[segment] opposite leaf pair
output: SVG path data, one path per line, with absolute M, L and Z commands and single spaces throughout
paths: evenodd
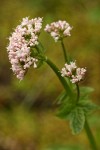
M 70 121 L 70 128 L 72 129 L 72 133 L 75 134 L 77 134 L 81 132 L 84 127 L 85 122 L 87 117 L 90 113 L 98 108 L 96 104 L 92 103 L 89 99 L 89 95 L 93 90 L 92 88 L 88 87 L 82 87 L 81 90 L 81 94 L 80 99 L 77 103 L 74 98 L 72 99 L 69 98 L 71 97 L 68 97 L 64 91 L 59 97 L 57 102 L 59 103 L 57 104 L 60 104 L 57 115 L 59 117 L 66 120 L 66 119 Z

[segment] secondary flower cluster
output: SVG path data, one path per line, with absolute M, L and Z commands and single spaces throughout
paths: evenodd
M 77 83 L 84 79 L 85 73 L 86 73 L 86 69 L 84 68 L 79 68 L 77 67 L 75 62 L 70 62 L 70 64 L 67 64 L 66 62 L 65 67 L 62 68 L 61 72 L 61 76 L 64 77 L 69 77 L 71 82 L 73 83 Z
M 18 79 L 22 80 L 27 70 L 32 64 L 35 69 L 37 67 L 36 62 L 39 61 L 35 58 L 31 57 L 31 48 L 32 48 L 37 45 L 38 45 L 38 38 L 40 31 L 40 30 L 42 27 L 42 18 L 37 18 L 29 20 L 29 19 L 27 16 L 25 19 L 24 17 L 20 25 L 18 25 L 12 34 L 10 38 L 9 36 L 9 44 L 7 48 L 9 59 L 11 63 L 13 72 L 15 73 Z
M 50 33 L 50 34 L 54 39 L 56 42 L 61 39 L 68 36 L 71 36 L 70 31 L 71 29 L 72 31 L 72 27 L 65 21 L 63 21 L 59 20 L 59 21 L 51 23 L 50 26 L 48 23 L 46 26 L 44 30 L 49 33 Z

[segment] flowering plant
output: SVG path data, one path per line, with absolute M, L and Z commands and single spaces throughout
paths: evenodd
M 89 126 L 88 124 L 87 117 L 91 111 L 92 111 L 97 108 L 97 106 L 89 100 L 89 95 L 93 90 L 92 88 L 88 87 L 80 87 L 79 89 L 79 82 L 83 81 L 85 77 L 86 73 L 86 68 L 78 68 L 75 61 L 70 58 L 67 51 L 66 51 L 63 40 L 66 37 L 71 36 L 70 32 L 73 28 L 65 21 L 61 21 L 54 22 L 49 25 L 50 24 L 47 24 L 44 30 L 45 31 L 51 35 L 55 41 L 56 42 L 60 42 L 62 47 L 62 51 L 64 55 L 65 64 L 61 71 L 57 68 L 57 67 L 45 54 L 44 48 L 42 44 L 40 43 L 39 39 L 40 31 L 42 27 L 42 18 L 37 18 L 29 20 L 28 16 L 22 20 L 22 21 L 20 25 L 18 25 L 12 34 L 9 39 L 9 44 L 7 48 L 7 49 L 9 60 L 12 66 L 11 68 L 16 76 L 19 80 L 23 80 L 25 75 L 26 75 L 28 69 L 32 66 L 34 67 L 32 68 L 36 68 L 41 64 L 39 63 L 44 62 L 48 64 L 49 66 L 55 73 L 59 79 L 64 88 L 64 90 L 58 97 L 56 102 L 58 106 L 57 112 L 57 116 L 62 119 L 69 120 L 71 129 L 73 134 L 77 134 L 81 132 L 84 127 L 85 129 L 91 144 L 91 148 L 94 150 L 98 150 L 93 136 Z

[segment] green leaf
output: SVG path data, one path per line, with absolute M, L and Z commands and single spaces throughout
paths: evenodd
M 80 106 L 80 108 L 82 108 L 85 114 L 88 114 L 95 110 L 99 108 L 97 105 L 92 102 L 88 100 L 89 101 L 79 101 L 78 106 Z
M 68 119 L 70 112 L 75 108 L 76 104 L 76 97 L 71 97 L 65 92 L 67 91 L 63 92 L 62 92 L 58 98 L 58 102 L 59 106 L 58 111 L 56 114 L 57 116 L 63 119 Z
M 61 104 L 68 96 L 69 95 L 65 92 L 67 91 L 65 91 L 61 92 L 61 94 L 56 98 L 55 102 L 57 102 L 57 104 Z
M 82 95 L 85 94 L 89 94 L 95 90 L 91 87 L 80 87 L 80 91 Z
M 90 87 L 80 87 L 80 93 L 81 95 L 80 100 L 84 100 L 89 99 L 90 94 L 94 91 L 94 89 Z
M 83 109 L 82 109 L 79 107 L 74 107 L 76 108 L 72 110 L 70 114 L 70 126 L 72 130 L 72 133 L 75 134 L 79 134 L 82 130 L 84 127 L 85 119 L 85 115 Z
M 74 101 L 68 97 L 66 97 L 66 100 L 65 98 L 62 104 L 61 104 L 58 110 L 57 115 L 59 117 L 63 119 L 68 119 L 70 112 L 74 109 L 75 105 Z M 73 101 L 73 102 L 72 103 L 72 101 Z
M 90 93 L 94 91 L 94 89 L 90 87 L 86 87 L 84 86 L 85 87 L 80 87 L 80 91 L 86 94 Z

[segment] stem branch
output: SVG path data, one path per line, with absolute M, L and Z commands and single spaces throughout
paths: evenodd
M 61 74 L 59 70 L 56 66 L 56 65 L 51 62 L 51 59 L 50 61 L 47 57 L 45 61 L 55 73 L 61 82 L 64 88 L 67 92 L 69 95 L 69 96 L 73 97 L 71 96 L 73 95 L 71 90 L 69 86 L 64 78 L 64 77 L 61 76 Z

